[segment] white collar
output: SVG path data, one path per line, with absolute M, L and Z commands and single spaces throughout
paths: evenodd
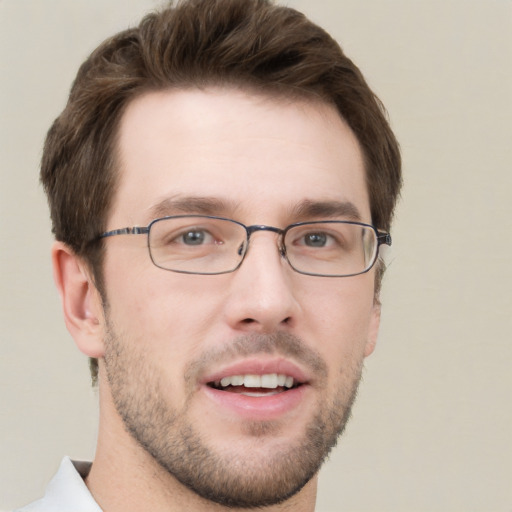
M 45 494 L 43 498 L 20 509 L 16 512 L 102 512 L 89 491 L 84 481 L 91 467 L 91 463 L 87 462 L 73 461 L 67 456 L 62 461 L 58 471 L 48 485 Z

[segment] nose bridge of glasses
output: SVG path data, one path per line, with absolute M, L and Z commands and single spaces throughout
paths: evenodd
M 253 225 L 251 226 L 247 226 L 246 229 L 248 235 L 248 239 L 254 232 L 261 231 L 270 231 L 278 234 L 282 234 L 283 230 L 279 228 L 271 226 L 263 225 Z
M 267 231 L 278 234 L 281 239 L 285 231 L 282 229 L 273 226 L 261 225 L 253 225 L 249 226 L 246 226 L 247 238 L 248 246 L 251 237 L 253 233 L 260 231 Z M 278 248 L 281 255 L 284 255 L 284 247 L 280 243 Z M 245 249 L 248 250 L 248 247 Z

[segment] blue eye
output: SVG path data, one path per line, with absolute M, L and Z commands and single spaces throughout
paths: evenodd
M 327 235 L 324 233 L 310 233 L 304 236 L 304 242 L 306 246 L 313 247 L 325 247 L 327 243 Z
M 206 236 L 204 231 L 188 231 L 181 236 L 183 243 L 187 245 L 200 245 L 204 243 L 205 239 Z

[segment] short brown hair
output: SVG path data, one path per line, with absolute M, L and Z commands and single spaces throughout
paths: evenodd
M 42 160 L 41 179 L 48 197 L 55 237 L 65 243 L 90 266 L 98 289 L 103 293 L 101 265 L 103 244 L 89 242 L 106 229 L 106 221 L 116 188 L 117 176 L 115 149 L 119 122 L 128 103 L 144 92 L 161 89 L 218 86 L 235 86 L 290 97 L 315 97 L 334 105 L 357 137 L 364 154 L 372 220 L 378 228 L 389 230 L 401 183 L 401 163 L 398 145 L 388 123 L 384 108 L 368 86 L 359 70 L 325 31 L 291 8 L 275 5 L 268 0 L 185 0 L 145 17 L 138 27 L 121 32 L 101 44 L 80 67 L 65 108 L 48 132 Z

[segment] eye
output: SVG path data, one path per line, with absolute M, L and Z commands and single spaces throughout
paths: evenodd
M 305 246 L 312 247 L 325 247 L 330 242 L 330 238 L 326 233 L 320 232 L 314 232 L 312 233 L 307 233 L 303 238 L 303 242 Z
M 337 225 L 335 224 L 323 225 L 308 225 L 298 226 L 291 229 L 288 241 L 290 245 L 295 247 L 299 250 L 313 252 L 317 252 L 336 251 L 345 250 L 347 242 L 347 233 L 342 233 L 341 228 L 347 229 L 344 224 Z
M 180 241 L 186 245 L 202 245 L 203 243 L 211 241 L 212 238 L 210 234 L 205 231 L 201 230 L 190 230 L 180 235 Z

